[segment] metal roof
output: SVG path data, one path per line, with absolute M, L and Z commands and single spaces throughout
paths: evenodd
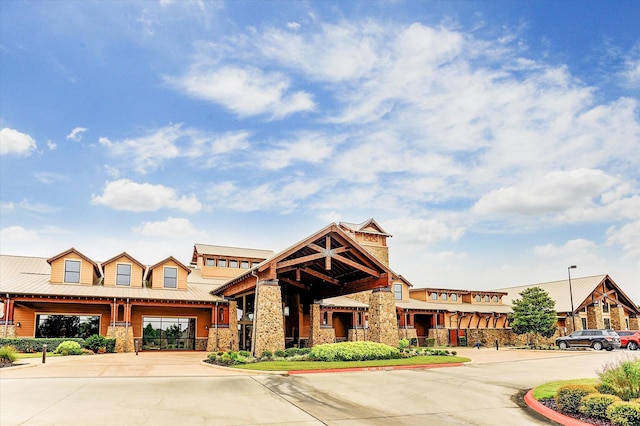
M 368 308 L 368 304 L 360 302 L 354 299 L 344 296 L 339 296 L 335 297 L 327 298 L 319 301 L 320 305 L 327 307 L 330 306 L 352 308 Z
M 98 297 L 177 301 L 203 301 L 208 302 L 221 300 L 221 298 L 211 295 L 210 292 L 219 286 L 225 280 L 207 280 L 200 275 L 199 270 L 190 268 L 193 273 L 189 275 L 187 290 L 120 287 L 110 287 L 101 285 L 55 284 L 50 283 L 50 267 L 45 258 L 0 255 L 0 293 L 9 293 L 21 295 L 92 297 Z
M 210 255 L 214 255 L 236 257 L 255 259 L 261 259 L 263 260 L 271 257 L 275 254 L 272 250 L 252 249 L 248 248 L 232 247 L 215 245 L 201 244 L 195 244 L 195 249 L 199 254 Z
M 571 312 L 571 297 L 569 289 L 569 279 L 542 283 L 524 285 L 499 289 L 494 291 L 502 291 L 508 293 L 503 298 L 503 303 L 511 305 L 515 299 L 521 299 L 520 293 L 528 288 L 539 287 L 546 291 L 552 299 L 556 301 L 555 308 L 556 312 Z M 571 278 L 571 292 L 573 295 L 574 309 L 576 309 L 592 294 L 595 289 L 608 275 L 597 275 L 588 277 Z

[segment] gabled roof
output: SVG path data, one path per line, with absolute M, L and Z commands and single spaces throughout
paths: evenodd
M 382 227 L 372 218 L 361 223 L 357 224 L 345 222 L 339 222 L 339 226 L 345 228 L 349 229 L 355 232 L 358 232 L 376 234 L 391 237 L 391 235 L 384 231 Z
M 606 283 L 614 287 L 616 291 L 621 298 L 620 302 L 633 312 L 640 313 L 636 305 L 619 287 L 607 274 L 585 277 L 571 278 L 571 293 L 569 289 L 569 279 L 542 283 L 524 285 L 499 289 L 495 291 L 503 291 L 507 293 L 503 298 L 503 303 L 513 305 L 513 300 L 522 298 L 520 293 L 528 288 L 539 287 L 546 291 L 552 299 L 556 301 L 555 310 L 558 312 L 571 312 L 571 295 L 572 293 L 574 310 L 578 310 L 581 305 L 588 304 L 592 295 L 600 284 Z
M 80 252 L 73 247 L 69 249 L 50 258 L 46 260 L 50 264 L 57 260 L 66 256 L 69 254 L 73 253 L 80 257 L 84 260 L 90 263 L 93 267 L 95 271 L 98 276 L 102 276 L 102 273 L 98 264 Z
M 146 266 L 130 255 L 126 252 L 123 252 L 101 263 L 102 266 L 107 265 L 121 258 L 121 257 L 125 257 L 131 261 L 133 263 L 134 263 L 139 266 L 143 269 L 143 272 L 146 268 Z
M 195 264 L 198 255 L 212 255 L 234 257 L 263 260 L 271 257 L 275 254 L 272 250 L 268 250 L 245 248 L 214 245 L 195 243 L 191 262 Z
M 276 264 L 278 277 L 286 282 L 292 282 L 285 274 L 295 274 L 299 272 L 306 274 L 307 282 L 311 281 L 332 283 L 337 285 L 345 283 L 347 279 L 353 282 L 383 275 L 392 276 L 393 272 L 373 255 L 361 246 L 349 235 L 335 223 L 331 224 L 269 258 L 238 276 L 229 280 L 226 284 L 215 290 L 213 294 L 219 294 L 235 284 L 248 279 L 251 275 L 265 271 Z M 328 270 L 323 262 L 329 262 L 333 266 Z M 304 261 L 309 263 L 303 265 Z
M 149 274 L 150 274 L 152 270 L 165 264 L 170 261 L 172 261 L 185 270 L 189 275 L 192 271 L 192 269 L 186 266 L 172 256 L 170 256 L 165 259 L 159 262 L 154 265 L 149 267 Z

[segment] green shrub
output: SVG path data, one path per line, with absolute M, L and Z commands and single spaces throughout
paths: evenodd
M 106 352 L 109 353 L 115 353 L 116 339 L 114 338 L 105 338 L 105 344 Z
M 586 415 L 597 418 L 603 419 L 607 419 L 607 408 L 612 404 L 621 400 L 618 396 L 614 395 L 595 393 L 584 396 L 581 400 L 580 412 Z
M 246 357 L 244 358 L 249 357 L 251 356 L 251 355 L 249 351 L 242 350 L 238 352 L 239 356 Z
M 399 341 L 399 346 L 398 346 L 401 351 L 409 348 L 410 344 L 410 342 L 408 339 L 404 338 Z
M 74 341 L 64 341 L 57 346 L 56 350 L 55 348 L 55 353 L 63 355 L 81 355 L 83 352 L 81 347 L 79 343 Z
M 434 347 L 435 345 L 435 338 L 428 338 L 426 339 L 425 340 L 425 346 L 428 347 Z
M 597 392 L 595 386 L 572 384 L 560 386 L 557 391 L 555 397 L 556 404 L 561 411 L 568 413 L 576 414 L 580 412 L 581 399 L 585 396 Z
M 631 399 L 640 397 L 640 360 L 621 360 L 607 365 L 598 373 L 601 383 L 600 388 L 606 391 L 604 393 L 616 395 L 626 401 Z
M 106 352 L 106 338 L 102 336 L 96 334 L 89 337 L 84 341 L 84 347 L 96 353 L 102 348 L 105 348 Z
M 366 360 L 389 359 L 395 359 L 400 358 L 400 351 L 396 348 L 391 347 L 380 343 L 365 341 L 360 342 L 346 342 L 330 344 L 324 344 L 313 347 L 309 355 L 309 358 L 320 361 L 355 361 Z
M 17 359 L 17 355 L 16 351 L 14 347 L 10 345 L 3 345 L 5 346 L 0 347 L 0 364 L 12 364 Z
M 274 354 L 276 357 L 283 358 L 287 355 L 286 354 L 284 350 L 276 350 Z
M 299 351 L 298 348 L 294 347 L 290 347 L 292 348 L 287 348 L 285 351 L 285 357 L 291 357 L 297 355 L 298 355 Z
M 51 352 L 61 343 L 64 341 L 74 341 L 82 345 L 84 344 L 84 339 L 80 338 L 5 338 L 0 338 L 0 346 L 9 345 L 13 346 L 17 352 L 26 353 L 42 352 L 44 343 L 47 345 L 47 350 Z M 113 339 L 113 346 L 115 349 L 115 339 Z
M 267 350 L 266 350 L 262 352 L 261 358 L 267 359 L 271 359 L 273 355 L 271 351 Z
M 607 417 L 614 425 L 623 426 L 640 426 L 640 405 L 631 402 L 619 401 L 621 402 L 616 402 L 610 405 L 607 410 Z
M 310 354 L 311 350 L 311 348 L 299 348 L 298 350 L 298 354 L 301 355 L 305 355 Z

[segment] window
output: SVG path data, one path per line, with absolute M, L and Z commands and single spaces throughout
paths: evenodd
M 232 268 L 238 268 L 238 261 L 236 260 L 230 260 L 229 263 L 229 267 Z
M 227 267 L 227 260 L 222 258 L 218 259 L 218 267 Z
M 216 266 L 216 263 L 215 258 L 206 258 L 205 265 L 205 266 L 214 267 Z
M 604 328 L 606 329 L 610 329 L 611 327 L 611 323 L 609 318 L 605 318 L 603 319 L 604 323 Z
M 433 292 L 432 294 L 431 292 L 431 299 L 433 300 L 437 300 L 438 296 L 437 297 L 437 293 Z
M 476 295 L 475 298 L 475 302 L 481 302 L 482 300 L 480 295 Z
M 249 261 L 241 261 L 240 263 L 240 267 L 243 269 L 248 269 L 249 267 Z
M 498 303 L 498 296 L 493 296 L 492 301 L 494 303 Z
M 81 262 L 78 260 L 65 260 L 64 282 L 69 283 L 80 283 L 80 274 Z
M 225 320 L 224 315 L 224 310 L 221 306 L 219 309 L 218 315 L 218 319 L 219 323 L 224 323 Z
M 171 267 L 165 267 L 164 270 L 164 288 L 177 288 L 177 268 Z
M 131 282 L 131 264 L 117 264 L 116 269 L 116 285 L 130 286 Z
M 603 305 L 603 311 L 604 313 L 608 313 L 610 311 L 610 307 L 609 303 L 604 302 Z M 608 328 L 610 327 L 606 327 L 604 328 Z
M 396 283 L 395 285 L 394 283 L 394 299 L 397 300 L 402 300 L 402 295 L 403 297 L 402 290 L 402 284 L 400 284 Z
M 485 303 L 489 303 L 490 301 L 490 297 L 487 295 L 484 296 L 484 301 Z
M 442 293 L 441 298 L 443 301 L 447 301 L 448 299 L 448 295 L 446 293 Z
M 95 315 L 60 315 L 40 314 L 36 316 L 36 323 L 35 338 L 56 338 L 67 337 L 86 338 L 94 334 L 99 334 L 100 316 Z
M 251 267 L 255 267 L 255 266 L 259 265 L 260 262 L 254 261 L 251 263 Z
M 323 312 L 323 322 L 322 320 L 323 325 L 327 325 L 328 323 L 328 312 L 324 311 L 326 312 Z
M 587 319 L 585 318 L 581 318 L 582 322 L 582 327 L 583 329 L 587 329 Z
M 451 300 L 453 301 L 457 301 L 458 297 L 457 294 L 453 293 L 455 294 L 451 294 Z

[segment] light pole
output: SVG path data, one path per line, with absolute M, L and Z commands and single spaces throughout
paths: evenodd
M 577 267 L 576 265 L 572 265 L 567 268 L 568 269 L 569 287 L 570 296 L 571 308 L 571 312 L 573 328 L 573 331 L 576 331 L 575 315 L 573 299 L 572 291 L 571 278 L 570 270 L 572 269 L 576 269 Z

